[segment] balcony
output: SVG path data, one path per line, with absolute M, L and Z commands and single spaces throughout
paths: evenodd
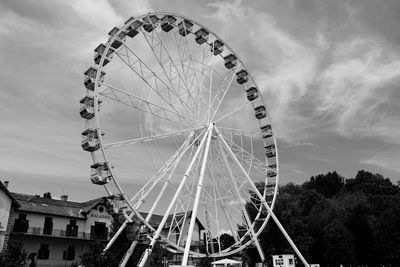
M 90 240 L 95 240 L 95 239 L 103 241 L 108 240 L 108 235 L 100 234 L 102 235 L 96 235 L 95 233 L 81 232 L 72 231 L 60 230 L 53 230 L 50 232 L 45 232 L 43 228 L 39 227 L 30 227 L 25 231 L 21 231 L 13 229 L 12 233 L 15 234 L 25 235 L 40 236 L 54 237 L 61 238 L 77 239 Z

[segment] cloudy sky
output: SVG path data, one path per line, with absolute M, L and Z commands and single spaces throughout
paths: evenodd
M 36 194 L 51 191 L 56 198 L 64 192 L 77 201 L 104 194 L 103 189 L 92 185 L 88 177 L 91 158 L 80 147 L 81 132 L 85 124 L 78 114 L 79 102 L 85 92 L 82 82 L 84 70 L 91 65 L 94 47 L 106 40 L 108 31 L 131 17 L 154 11 L 169 11 L 187 16 L 201 23 L 223 38 L 238 55 L 252 73 L 263 94 L 270 112 L 279 144 L 282 182 L 300 183 L 313 175 L 335 170 L 347 177 L 354 177 L 357 171 L 363 169 L 382 174 L 396 182 L 400 175 L 400 26 L 400 2 L 396 0 L 375 1 L 371 0 L 336 1 L 320 0 L 185 1 L 181 0 L 156 1 L 82 0 L 60 1 L 27 0 L 21 1 L 4 0 L 0 2 L 0 78 L 1 82 L 0 99 L 0 176 L 2 180 L 11 180 L 10 189 L 18 192 Z M 132 188 L 138 188 L 137 182 L 132 181 Z

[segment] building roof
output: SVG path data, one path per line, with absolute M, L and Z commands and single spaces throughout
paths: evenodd
M 4 191 L 8 196 L 11 200 L 12 202 L 12 206 L 16 208 L 19 208 L 21 205 L 20 204 L 13 195 L 4 184 L 0 181 L 0 189 Z
M 92 207 L 96 205 L 104 199 L 103 197 L 90 200 L 86 202 L 79 202 L 60 200 L 18 193 L 11 193 L 15 198 L 19 202 L 21 206 L 18 210 L 28 212 L 45 214 L 83 219 L 86 219 L 85 215 L 89 212 Z
M 93 209 L 102 204 L 108 199 L 113 199 L 115 195 L 106 196 L 94 199 L 84 202 L 78 202 L 61 200 L 37 196 L 18 193 L 10 193 L 11 196 L 20 206 L 18 210 L 30 213 L 37 213 L 65 217 L 70 217 L 80 219 L 86 219 L 86 215 Z M 153 227 L 158 227 L 164 217 L 161 215 L 153 214 L 149 222 Z M 177 225 L 182 225 L 185 213 L 178 213 L 175 218 Z M 169 228 L 173 219 L 172 213 L 168 218 L 164 228 Z M 199 224 L 201 229 L 205 229 L 200 221 L 196 218 L 197 223 Z M 140 213 L 144 219 L 149 213 L 140 212 Z M 190 218 L 192 214 L 192 211 L 188 211 L 186 217 Z M 130 214 L 129 210 L 126 214 Z

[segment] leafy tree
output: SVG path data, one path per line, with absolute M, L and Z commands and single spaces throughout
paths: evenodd
M 25 266 L 27 262 L 27 254 L 25 251 L 18 247 L 12 246 L 8 246 L 7 250 L 4 252 L 0 253 L 0 266 L 5 267 L 14 267 Z
M 220 237 L 221 249 L 223 250 L 231 246 L 235 243 L 234 237 L 232 235 L 225 233 L 221 234 Z
M 394 184 L 382 175 L 360 170 L 354 178 L 346 179 L 336 172 L 331 172 L 314 176 L 301 185 L 289 184 L 281 186 L 274 212 L 287 231 L 308 261 L 318 263 L 322 266 L 355 265 L 382 266 L 400 266 L 400 183 Z M 278 228 L 271 220 L 259 237 L 262 248 L 267 255 L 294 253 Z M 255 248 L 249 248 L 244 253 L 243 259 L 251 263 L 253 258 L 258 254 Z M 252 219 L 256 216 L 257 210 L 249 201 L 245 206 Z M 258 200 L 251 194 L 253 203 Z M 263 188 L 263 184 L 257 184 L 258 188 Z
M 335 220 L 323 228 L 324 235 L 323 236 L 327 244 L 326 249 L 324 253 L 325 262 L 329 264 L 334 266 L 338 266 L 341 264 L 351 265 L 354 261 L 354 250 L 352 240 L 352 236 L 350 232 L 346 228 L 339 220 Z
M 84 253 L 81 258 L 81 263 L 86 267 L 107 267 L 116 266 L 118 265 L 118 261 L 114 255 L 109 251 L 103 253 L 104 246 L 104 242 L 96 242 L 91 245 L 89 252 Z
M 315 190 L 324 196 L 328 198 L 330 198 L 337 194 L 344 186 L 344 178 L 341 176 L 335 171 L 333 172 L 329 172 L 326 174 L 320 174 L 316 176 L 311 177 L 309 181 L 304 183 L 303 186 L 307 189 L 313 189 Z

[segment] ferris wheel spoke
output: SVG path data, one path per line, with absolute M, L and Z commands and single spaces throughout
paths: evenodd
M 176 136 L 184 134 L 184 133 L 197 131 L 201 129 L 204 129 L 206 127 L 197 127 L 199 128 L 194 128 L 177 131 L 165 133 L 164 134 L 152 135 L 133 139 L 115 142 L 113 143 L 107 143 L 103 144 L 104 149 L 106 149 L 136 144 L 142 142 L 146 142 Z
M 232 75 L 228 80 L 228 77 L 226 75 L 216 94 L 211 104 L 210 108 L 214 106 L 214 101 L 217 105 L 213 112 L 211 119 L 213 121 L 215 116 L 217 113 L 221 105 L 224 100 L 227 93 L 228 92 L 235 77 L 235 74 L 240 67 L 241 66 L 240 62 L 233 71 L 229 73 Z
M 150 178 L 148 182 L 129 200 L 133 203 L 143 203 L 145 198 L 149 195 L 149 192 L 153 190 L 153 189 L 169 170 L 174 167 L 174 164 L 178 164 L 179 162 L 189 149 L 192 148 L 194 143 L 198 140 L 201 135 L 198 135 L 197 138 L 193 132 L 185 141 L 182 145 L 177 151 L 159 170 L 152 178 Z
M 187 81 L 189 79 L 191 78 L 193 82 L 195 78 L 197 83 L 192 83 L 192 85 L 195 85 L 200 91 L 201 85 L 201 81 L 199 84 L 199 80 L 197 77 L 197 73 L 198 72 L 194 71 L 195 67 L 194 60 L 190 49 L 190 45 L 187 38 L 183 37 L 177 32 L 175 32 L 175 42 L 179 58 L 181 65 L 182 73 Z M 184 25 L 185 29 L 186 32 L 186 25 Z M 197 105 L 199 105 L 199 103 L 197 100 Z
M 153 53 L 162 69 L 170 84 L 172 88 L 176 88 L 175 87 L 172 82 L 172 81 L 178 78 L 177 87 L 178 85 L 178 91 L 174 90 L 175 95 L 180 95 L 180 89 L 182 89 L 181 83 L 182 84 L 188 95 L 192 100 L 192 103 L 195 103 L 189 89 L 186 81 L 187 77 L 183 78 L 174 61 L 171 57 L 170 54 L 158 32 L 159 31 L 152 31 L 151 34 L 149 33 L 146 34 L 143 30 L 142 32 L 148 44 L 152 48 Z M 167 72 L 165 68 L 168 64 L 174 68 L 175 72 L 170 70 Z M 190 106 L 185 103 L 187 102 L 182 101 L 182 104 L 184 104 L 193 112 Z M 154 39 L 154 33 L 158 37 Z M 182 99 L 179 96 L 178 99 Z M 151 41 L 148 39 L 151 38 Z
M 179 72 L 177 77 L 172 76 L 176 73 L 170 70 L 168 75 L 168 73 L 165 68 L 165 65 L 169 64 L 167 63 L 169 62 L 161 62 L 159 58 L 157 56 L 154 50 L 153 49 L 153 53 L 157 59 L 158 62 L 164 74 L 167 78 L 170 85 L 170 87 L 174 96 L 176 96 L 173 98 L 177 100 L 174 102 L 171 98 L 171 96 L 169 96 L 170 102 L 171 103 L 175 106 L 174 104 L 179 102 L 180 106 L 181 104 L 183 109 L 184 107 L 188 113 L 189 112 L 189 110 L 193 117 L 194 112 L 192 108 L 184 101 L 182 100 L 182 96 L 179 89 L 178 89 L 178 91 L 176 90 L 174 85 L 172 81 L 177 78 L 180 79 L 179 80 L 177 85 L 180 89 L 182 81 L 182 79 Z M 151 46 L 150 42 L 148 41 L 149 46 Z M 190 93 L 188 90 L 188 95 L 190 95 Z M 146 36 L 145 32 L 144 34 L 143 32 L 144 36 Z M 145 37 L 146 39 L 147 40 L 147 37 Z M 151 48 L 154 49 L 154 47 Z
M 145 84 L 154 92 L 168 105 L 177 113 L 181 113 L 176 109 L 176 107 L 171 104 L 171 97 L 170 93 L 174 91 L 162 80 L 162 79 L 133 52 L 129 47 L 124 44 L 124 48 L 125 54 L 121 53 L 122 49 L 117 52 L 115 52 L 120 59 L 141 79 L 142 79 Z M 167 94 L 168 99 L 165 98 L 162 93 L 166 91 L 168 95 Z M 191 114 L 185 109 L 187 115 L 189 116 Z M 145 76 L 144 73 L 151 73 Z M 134 59 L 131 62 L 130 58 Z M 165 88 L 160 88 L 161 85 Z M 140 71 L 136 70 L 140 68 Z
M 181 65 L 185 66 L 193 72 L 191 86 L 191 90 L 193 90 L 193 86 L 195 86 L 195 93 L 194 91 L 195 97 L 194 95 L 196 109 L 198 116 L 201 113 L 200 108 L 201 106 L 205 107 L 209 107 L 209 102 L 204 99 L 201 94 L 201 89 L 205 90 L 208 89 L 204 84 L 204 80 L 209 80 L 208 76 L 204 73 L 204 68 L 209 68 L 210 72 L 212 70 L 211 66 L 206 66 L 201 63 L 195 62 L 201 65 L 201 69 L 200 71 L 196 68 L 193 66 L 188 66 L 184 63 Z M 200 72 L 200 74 L 197 73 Z
M 173 110 L 170 110 L 149 101 L 126 91 L 118 88 L 114 86 L 103 82 L 101 83 L 105 88 L 98 93 L 103 96 L 118 102 L 127 106 L 135 108 L 153 116 L 169 121 L 176 124 L 184 124 L 187 126 L 192 126 L 193 121 L 200 122 L 193 118 L 188 117 Z
M 235 109 L 215 120 L 213 121 L 216 123 L 218 123 L 230 117 L 238 112 L 242 110 L 248 106 L 253 105 L 253 103 L 252 102 L 248 102 Z
M 269 171 L 274 171 L 273 169 L 264 162 L 255 157 L 246 150 L 241 147 L 235 143 L 228 139 L 227 140 L 227 141 L 230 145 L 231 150 L 242 163 L 245 163 L 249 165 L 249 169 L 250 169 L 250 166 L 253 171 L 257 171 L 259 174 L 264 175 Z M 249 174 L 250 170 L 248 172 Z

